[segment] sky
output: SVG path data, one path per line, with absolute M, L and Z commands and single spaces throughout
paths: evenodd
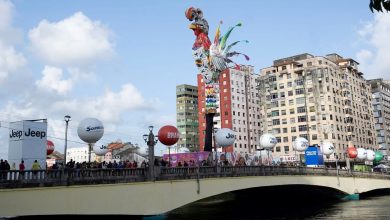
M 102 121 L 105 131 L 103 137 L 97 144 L 105 144 L 116 141 L 137 143 L 142 149 L 147 147 L 141 135 L 149 133 L 148 126 L 153 125 L 155 135 L 163 125 L 176 125 L 176 86 L 182 84 L 196 85 L 197 70 L 192 57 L 192 47 L 195 37 L 184 14 L 185 10 L 192 6 L 201 9 L 210 27 L 209 36 L 212 40 L 219 21 L 223 21 L 221 28 L 222 33 L 240 21 L 243 25 L 232 32 L 229 41 L 248 40 L 249 43 L 235 46 L 236 50 L 250 56 L 249 62 L 237 56 L 236 63 L 254 66 L 257 74 L 261 69 L 272 65 L 273 60 L 304 53 L 322 56 L 333 53 L 356 60 L 366 79 L 379 78 L 390 79 L 390 13 L 372 13 L 368 8 L 369 0 L 295 0 L 276 1 L 272 0 L 254 1 L 250 0 L 236 1 L 230 0 L 144 1 L 106 0 L 42 0 L 38 1 L 24 0 L 0 0 L 0 158 L 7 158 L 9 137 L 9 122 L 36 119 L 48 119 L 48 139 L 54 141 L 56 151 L 64 152 L 65 115 L 70 115 L 68 138 L 68 148 L 87 146 L 77 135 L 78 123 L 85 118 L 92 117 Z M 158 142 L 155 152 L 158 156 L 166 151 L 166 147 Z

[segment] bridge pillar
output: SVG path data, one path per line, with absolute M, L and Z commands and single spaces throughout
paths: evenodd
M 359 200 L 359 194 L 357 193 L 353 193 L 355 194 L 350 194 L 343 197 L 342 199 L 345 200 Z

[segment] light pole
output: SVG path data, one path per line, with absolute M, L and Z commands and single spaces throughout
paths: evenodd
M 158 136 L 155 136 L 153 133 L 153 126 L 149 126 L 148 128 L 149 130 L 149 134 L 144 134 L 143 137 L 144 141 L 146 142 L 148 146 L 149 162 L 149 178 L 150 180 L 154 180 L 154 147 L 158 141 Z
M 67 115 L 65 117 L 64 115 L 64 120 L 66 123 L 65 136 L 65 140 L 64 155 L 64 162 L 63 167 L 64 169 L 66 165 L 67 151 L 67 138 L 68 128 L 68 124 L 71 118 L 71 116 Z
M 170 155 L 170 146 L 166 146 L 168 147 L 168 167 L 172 167 L 171 166 L 170 160 L 171 162 Z

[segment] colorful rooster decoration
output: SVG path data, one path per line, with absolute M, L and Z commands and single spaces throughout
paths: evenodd
M 242 26 L 241 22 L 232 27 L 223 35 L 221 35 L 220 28 L 222 21 L 218 26 L 213 42 L 212 44 L 208 36 L 209 28 L 208 22 L 204 19 L 202 9 L 191 7 L 185 11 L 185 15 L 188 20 L 193 21 L 188 28 L 192 29 L 196 37 L 195 41 L 192 48 L 196 66 L 197 66 L 200 73 L 203 77 L 205 84 L 205 92 L 206 98 L 205 102 L 206 108 L 206 134 L 204 151 L 212 151 L 212 141 L 213 119 L 214 114 L 217 112 L 217 103 L 219 91 L 219 76 L 221 72 L 228 68 L 234 67 L 230 65 L 233 64 L 236 68 L 240 68 L 236 63 L 231 60 L 231 57 L 239 55 L 243 55 L 247 61 L 249 58 L 247 55 L 233 51 L 233 52 L 230 51 L 233 46 L 241 42 L 247 43 L 249 41 L 237 41 L 227 46 L 227 40 L 234 28 Z

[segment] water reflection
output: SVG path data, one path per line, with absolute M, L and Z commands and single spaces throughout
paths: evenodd
M 302 186 L 298 186 L 287 188 L 276 188 L 272 187 L 232 193 L 226 194 L 209 199 L 199 201 L 172 211 L 163 216 L 156 217 L 162 219 L 261 219 L 351 219 L 390 219 L 390 212 L 388 208 L 390 205 L 390 195 L 387 191 L 361 196 L 361 200 L 349 201 L 341 200 L 339 193 L 330 189 Z M 303 191 L 301 187 L 306 187 Z

